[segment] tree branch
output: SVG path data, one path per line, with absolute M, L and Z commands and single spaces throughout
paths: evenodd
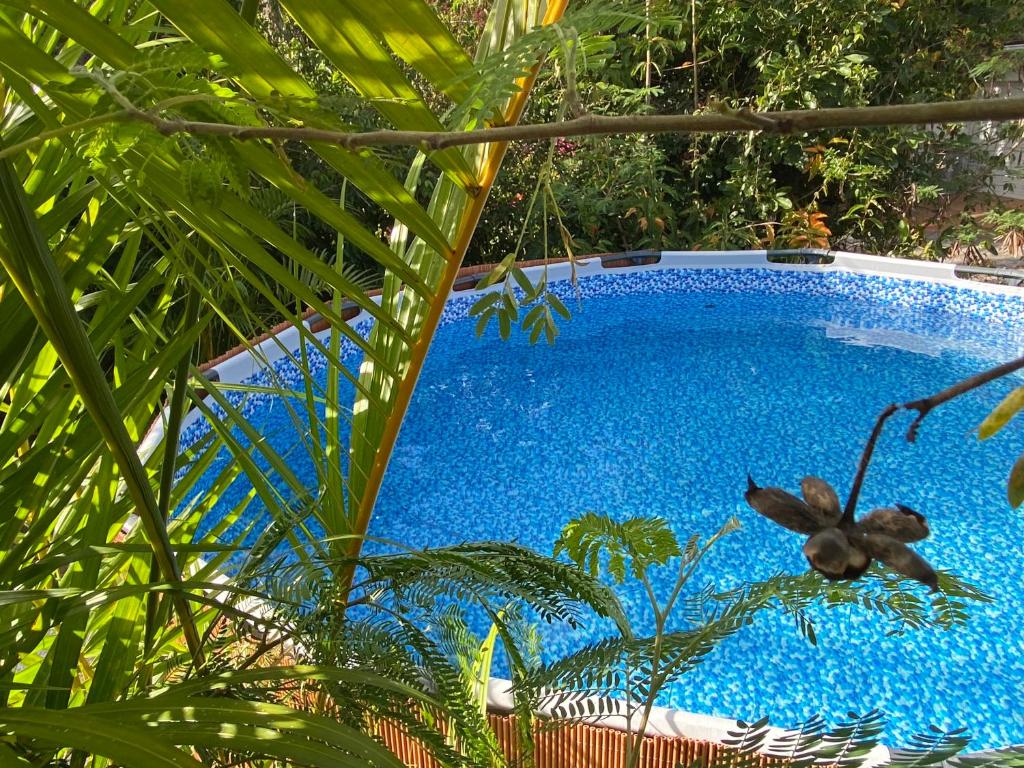
M 854 522 L 857 502 L 866 472 L 871 460 L 875 446 L 887 420 L 901 408 L 896 404 L 889 404 L 878 417 L 860 458 L 857 471 L 844 509 L 842 521 L 848 523 Z
M 165 136 L 183 133 L 198 136 L 215 136 L 246 140 L 296 141 L 332 144 L 351 150 L 377 146 L 417 146 L 429 151 L 453 147 L 515 141 L 533 141 L 563 137 L 674 133 L 723 133 L 759 130 L 777 133 L 791 133 L 822 129 L 983 121 L 1024 120 L 1024 97 L 980 99 L 900 105 L 758 112 L 725 108 L 716 113 L 692 114 L 604 116 L 584 115 L 569 120 L 527 125 L 501 126 L 468 131 L 418 131 L 384 130 L 354 132 L 306 127 L 237 125 L 162 117 L 159 112 L 135 107 L 121 97 L 117 100 L 123 108 L 106 116 L 109 122 L 143 121 Z M 31 148 L 48 138 L 102 122 L 101 117 L 93 117 L 74 126 L 69 125 L 0 150 L 0 159 Z
M 878 417 L 860 458 L 857 471 L 844 509 L 843 522 L 853 522 L 860 491 L 878 439 L 888 418 L 900 410 L 916 410 L 918 414 L 909 427 L 906 434 L 906 440 L 911 443 L 915 442 L 920 424 L 933 409 L 957 397 L 1024 368 L 1024 356 L 972 376 L 928 397 L 899 404 L 891 404 L 884 409 Z
M 990 369 L 963 380 L 929 397 L 905 403 L 900 407 L 909 410 L 915 410 L 919 413 L 908 429 L 906 436 L 907 442 L 915 442 L 919 426 L 925 417 L 935 408 L 959 396 L 982 386 L 990 382 L 1024 368 L 1024 356 L 1017 359 Z

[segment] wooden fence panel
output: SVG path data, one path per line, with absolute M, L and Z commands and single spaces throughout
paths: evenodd
M 556 726 L 549 721 L 537 721 L 534 726 L 535 768 L 623 768 L 625 761 L 626 733 L 612 728 L 582 723 L 567 723 L 563 726 Z M 721 746 L 710 742 L 682 737 L 646 736 L 643 741 L 639 768 L 674 768 L 698 764 L 703 766 L 724 765 Z M 393 723 L 380 723 L 378 732 L 384 743 L 410 768 L 438 768 L 437 763 L 419 742 Z M 492 714 L 488 718 L 503 753 L 512 766 L 523 758 L 515 715 Z M 779 768 L 783 761 L 763 756 L 744 756 L 742 768 Z

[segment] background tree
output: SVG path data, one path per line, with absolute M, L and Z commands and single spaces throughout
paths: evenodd
M 497 189 L 469 258 L 478 262 L 498 262 L 518 240 L 527 191 L 540 178 L 548 179 L 578 252 L 635 250 L 645 248 L 717 248 L 834 246 L 880 253 L 943 255 L 956 243 L 978 239 L 970 229 L 998 227 L 1001 218 L 986 225 L 975 217 L 959 218 L 959 207 L 1001 210 L 990 174 L 1020 142 L 1020 126 L 1007 125 L 980 143 L 965 126 L 833 130 L 792 136 L 766 134 L 636 137 L 560 141 L 550 164 L 544 147 L 522 145 Z M 695 22 L 679 5 L 654 1 L 650 35 L 643 26 L 588 37 L 576 59 L 578 88 L 583 106 L 597 114 L 705 112 L 721 108 L 782 109 L 893 104 L 970 97 L 984 92 L 993 76 L 1024 65 L 1021 53 L 1001 50 L 1019 34 L 1022 10 L 1017 3 L 981 0 L 953 5 L 932 0 L 845 0 L 825 6 L 812 2 L 699 0 Z M 556 118 L 564 102 L 564 77 L 556 70 L 538 86 L 526 118 L 532 122 Z M 543 228 L 555 226 L 539 216 L 527 226 L 523 256 L 533 259 L 544 252 Z M 652 51 L 653 85 L 645 87 L 645 56 Z

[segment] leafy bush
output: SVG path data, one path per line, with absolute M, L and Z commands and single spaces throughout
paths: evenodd
M 525 197 L 541 178 L 548 178 L 578 252 L 635 250 L 646 248 L 846 247 L 884 253 L 945 255 L 928 244 L 952 207 L 996 206 L 990 175 L 1015 142 L 981 144 L 962 125 L 925 128 L 880 128 L 836 130 L 789 136 L 752 134 L 602 138 L 559 142 L 550 165 L 541 147 L 518 146 L 485 216 L 470 260 L 494 263 L 513 250 Z M 951 4 L 934 0 L 843 0 L 825 5 L 807 0 L 702 0 L 696 4 L 696 29 L 677 3 L 652 2 L 650 30 L 643 24 L 585 30 L 576 64 L 577 87 L 583 107 L 596 114 L 668 113 L 746 107 L 762 110 L 894 104 L 979 96 L 993 76 L 1022 63 L 1014 54 L 1000 51 L 1024 23 L 1024 10 L 1011 0 L 980 0 Z M 527 118 L 534 121 L 556 119 L 565 102 L 565 78 L 556 74 L 538 85 Z M 556 226 L 549 218 L 529 223 L 522 255 L 532 259 L 545 251 L 544 228 Z M 645 86 L 647 51 L 651 53 L 651 88 Z M 1002 136 L 1019 135 L 1020 126 L 1004 126 Z M 812 235 L 802 225 L 810 219 L 819 222 Z M 571 13 L 562 24 L 571 30 L 576 20 Z M 557 236 L 548 238 L 553 252 L 559 252 Z

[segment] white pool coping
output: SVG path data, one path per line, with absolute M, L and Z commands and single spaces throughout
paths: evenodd
M 646 736 L 690 739 L 721 744 L 734 737 L 739 729 L 735 720 L 714 716 L 655 706 L 651 712 L 644 732 Z M 512 682 L 495 677 L 488 682 L 488 709 L 497 712 L 508 713 L 513 711 Z M 631 731 L 627 717 L 622 715 L 574 718 L 573 722 L 584 722 L 623 731 Z M 890 749 L 880 743 L 864 756 L 860 768 L 873 768 L 889 763 L 891 756 Z M 767 738 L 757 751 L 764 752 L 773 743 L 793 732 L 782 728 L 767 726 Z M 584 704 L 589 700 L 597 707 L 601 697 L 593 696 L 586 699 L 574 699 L 575 704 Z M 552 716 L 553 706 L 542 704 L 537 714 Z M 639 720 L 643 705 L 637 705 L 633 720 Z
M 956 276 L 956 264 L 912 260 L 849 252 L 814 249 L 797 249 L 784 254 L 831 257 L 832 262 L 819 264 L 790 264 L 769 261 L 769 255 L 780 255 L 766 250 L 695 251 L 656 251 L 637 254 L 623 254 L 622 258 L 660 255 L 658 263 L 623 266 L 604 266 L 600 256 L 578 258 L 573 266 L 566 262 L 525 268 L 524 272 L 534 281 L 545 271 L 549 283 L 570 280 L 574 273 L 579 278 L 605 274 L 617 274 L 684 269 L 759 269 L 784 272 L 850 273 L 940 284 L 983 293 L 1024 297 L 1024 288 L 969 280 Z M 241 383 L 298 349 L 301 338 L 299 330 L 293 326 L 255 345 L 252 352 L 243 351 L 211 367 L 205 373 L 222 383 Z M 737 729 L 735 720 L 656 706 L 652 711 L 645 733 L 653 736 L 680 737 L 720 743 Z M 493 677 L 489 682 L 488 704 L 493 710 L 508 712 L 513 709 L 510 681 Z M 163 438 L 164 422 L 157 420 L 138 447 L 140 456 L 147 457 Z M 865 756 L 864 768 L 887 764 L 891 753 L 885 745 L 879 745 Z M 625 716 L 604 716 L 582 720 L 621 730 L 629 730 Z M 502 283 L 484 289 L 459 291 L 448 298 L 472 296 L 502 290 Z M 182 430 L 203 417 L 198 409 L 192 409 L 183 420 Z M 351 326 L 371 318 L 365 310 L 348 321 Z M 772 739 L 786 734 L 786 729 L 771 727 L 769 733 Z M 322 341 L 330 335 L 330 329 L 313 334 Z M 543 706 L 539 714 L 551 714 L 552 706 Z M 308 329 L 315 321 L 311 319 L 303 323 Z

